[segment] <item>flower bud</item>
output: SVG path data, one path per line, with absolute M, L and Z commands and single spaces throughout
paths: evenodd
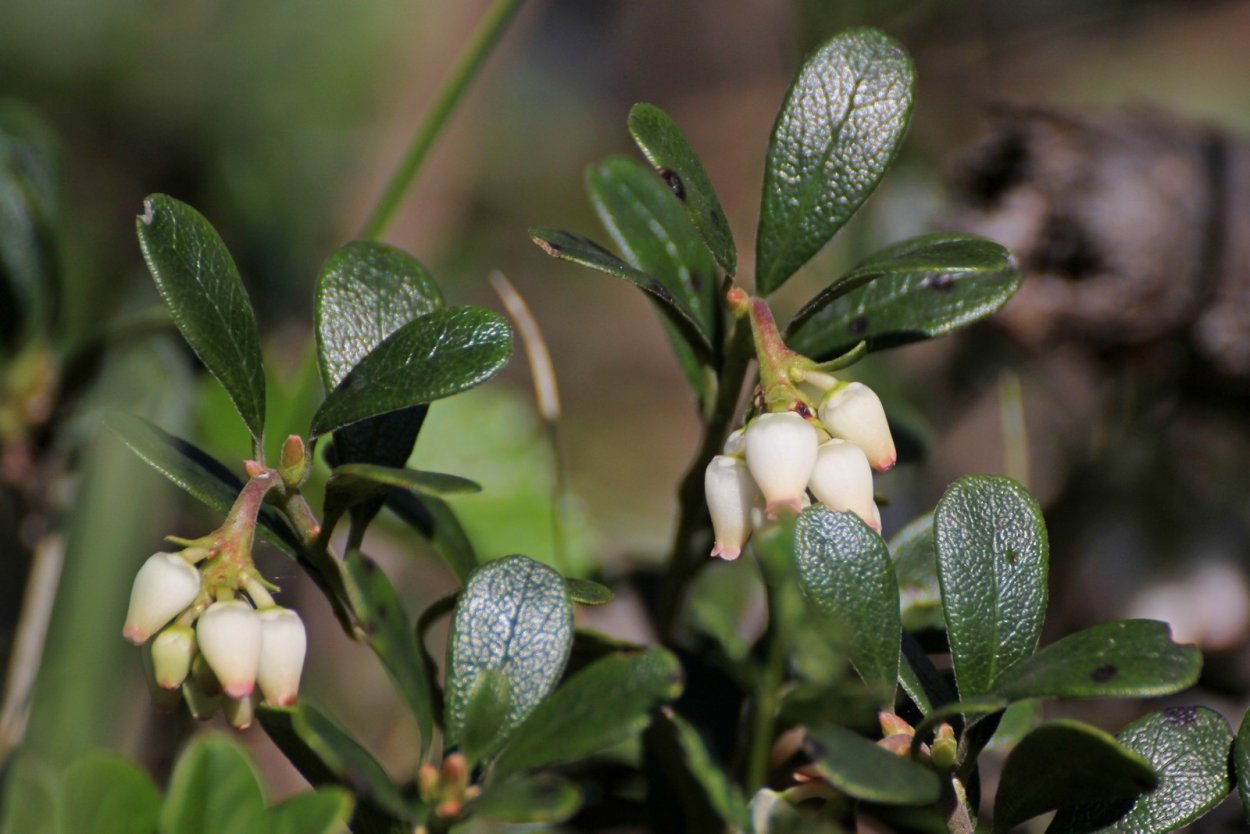
M 160 687 L 168 690 L 177 689 L 188 676 L 196 650 L 194 630 L 188 626 L 170 626 L 162 631 L 153 641 L 150 649 L 155 680 Z
M 236 699 L 245 697 L 253 691 L 260 661 L 261 639 L 261 621 L 255 610 L 245 602 L 235 600 L 213 603 L 197 621 L 197 640 L 203 657 L 220 682 L 226 695 Z
M 853 382 L 833 390 L 822 401 L 818 410 L 819 418 L 831 435 L 851 442 L 863 449 L 872 467 L 880 471 L 888 470 L 894 465 L 897 456 L 894 443 L 883 407 L 878 397 L 871 389 L 859 382 Z
M 867 458 L 860 447 L 848 441 L 834 438 L 819 446 L 816 464 L 808 486 L 819 501 L 829 509 L 838 512 L 855 512 L 867 525 L 880 532 L 880 518 L 874 514 L 873 474 Z
M 743 461 L 734 457 L 719 455 L 712 459 L 705 472 L 705 494 L 715 533 L 715 543 L 710 555 L 730 560 L 737 559 L 752 530 L 751 510 L 762 502 L 762 498 Z
M 745 458 L 750 474 L 766 499 L 768 515 L 773 518 L 777 506 L 789 506 L 797 513 L 801 508 L 801 501 L 815 465 L 818 442 L 817 430 L 802 417 L 793 412 L 763 414 L 749 424 L 745 433 Z
M 147 559 L 136 575 L 132 587 L 129 605 L 123 629 L 124 637 L 137 645 L 144 643 L 153 634 L 193 603 L 200 590 L 200 573 L 178 554 L 156 553 Z
M 221 705 L 223 697 L 220 691 L 213 693 L 206 692 L 195 675 L 186 680 L 182 687 L 182 694 L 189 711 L 196 720 L 205 721 L 211 719 Z
M 261 639 L 260 662 L 257 681 L 267 703 L 278 706 L 288 706 L 296 701 L 306 650 L 306 634 L 304 624 L 295 611 L 283 608 L 271 608 L 259 612 L 261 627 Z
M 229 698 L 224 698 L 221 705 L 223 713 L 228 721 L 234 729 L 243 730 L 248 729 L 254 721 L 257 707 L 261 698 L 255 690 L 251 694 L 239 699 Z

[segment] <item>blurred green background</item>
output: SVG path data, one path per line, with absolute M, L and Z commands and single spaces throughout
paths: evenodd
M 777 297 L 779 311 L 791 312 L 841 268 L 875 246 L 943 225 L 950 164 L 982 127 L 982 105 L 994 101 L 1097 107 L 1148 103 L 1232 132 L 1250 132 L 1250 4 L 1145 0 L 921 1 L 534 0 L 526 6 L 438 144 L 386 238 L 428 264 L 451 302 L 498 306 L 486 282 L 491 268 L 506 271 L 526 298 L 550 342 L 564 403 L 560 445 L 572 493 L 564 503 L 565 547 L 551 540 L 553 460 L 531 402 L 527 365 L 519 355 L 498 382 L 435 407 L 414 458 L 423 465 L 479 479 L 486 492 L 457 504 L 485 558 L 523 551 L 574 574 L 617 576 L 662 557 L 673 518 L 674 487 L 694 451 L 697 420 L 657 320 L 632 288 L 549 260 L 528 241 L 529 225 L 557 226 L 604 240 L 581 185 L 584 167 L 610 153 L 634 153 L 624 122 L 631 103 L 647 100 L 669 111 L 701 154 L 729 214 L 747 276 L 767 137 L 787 83 L 807 50 L 842 27 L 880 25 L 913 51 L 920 80 L 911 134 L 899 163 L 860 217 Z M 476 0 L 358 3 L 216 0 L 6 0 L 0 12 L 0 98 L 26 106 L 50 125 L 60 165 L 61 210 L 56 250 L 61 287 L 51 343 L 65 348 L 157 300 L 132 231 L 145 194 L 163 191 L 194 205 L 217 226 L 237 260 L 259 316 L 271 377 L 271 439 L 302 431 L 321 391 L 309 363 L 312 288 L 321 260 L 356 233 L 487 3 Z M 1126 614 L 1154 581 L 1187 579 L 1199 563 L 1232 566 L 1232 586 L 1244 585 L 1248 521 L 1245 402 L 1209 396 L 1190 409 L 1184 391 L 1083 354 L 1079 344 L 1039 356 L 989 326 L 964 337 L 870 359 L 856 371 L 881 390 L 916 456 L 882 481 L 887 536 L 930 507 L 950 480 L 969 471 L 1023 473 L 1051 514 L 1056 632 Z M 0 501 L 1 624 L 6 664 L 33 543 L 58 530 L 65 564 L 19 775 L 33 785 L 97 745 L 125 750 L 159 772 L 190 719 L 152 714 L 142 688 L 138 653 L 119 638 L 132 573 L 166 533 L 200 535 L 218 522 L 151 473 L 96 423 L 101 405 L 141 412 L 239 467 L 248 437 L 215 383 L 197 378 L 192 355 L 165 332 L 95 351 L 82 398 L 60 404 L 50 425 L 29 438 L 46 469 L 37 489 L 7 483 Z M 291 563 L 269 553 L 261 563 L 304 609 L 313 645 L 305 688 L 399 771 L 411 766 L 412 733 L 374 659 L 348 642 Z M 369 543 L 416 607 L 452 588 L 452 577 L 400 526 L 383 524 Z M 1204 681 L 1212 697 L 1243 709 L 1250 676 L 1241 646 L 1249 623 L 1243 587 L 1226 604 L 1246 622 L 1219 646 Z M 646 639 L 635 596 L 625 587 L 596 623 L 623 636 Z M 303 784 L 259 730 L 247 733 L 277 796 Z M 1002 427 L 1021 404 L 1029 454 L 1013 463 Z

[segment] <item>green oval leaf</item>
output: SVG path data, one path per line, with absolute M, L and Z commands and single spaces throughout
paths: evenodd
M 265 414 L 265 384 L 259 336 L 255 317 L 238 271 L 222 239 L 206 218 L 193 208 L 164 194 L 153 194 L 144 201 L 145 212 L 135 221 L 140 245 L 150 271 L 178 329 L 208 370 L 221 382 L 254 438 L 263 437 Z
M 483 565 L 470 577 L 456 606 L 448 650 L 446 706 L 446 732 L 449 744 L 456 744 L 463 730 L 470 699 L 479 677 L 488 669 L 499 670 L 511 686 L 511 706 L 498 731 L 504 738 L 547 696 L 559 678 L 568 659 L 573 637 L 572 606 L 564 579 L 552 569 L 525 556 L 515 555 Z
M 311 434 L 318 436 L 362 420 L 446 397 L 485 382 L 501 370 L 512 354 L 512 333 L 505 319 L 494 311 L 472 307 L 457 307 L 440 310 L 412 321 L 395 331 L 361 360 L 327 397 L 313 419 Z
M 942 610 L 940 589 L 937 576 L 936 549 L 933 527 L 933 514 L 929 513 L 911 522 L 891 539 L 888 546 L 898 579 L 902 625 L 905 630 L 914 632 L 929 628 L 944 629 L 945 623 Z
M 460 735 L 460 749 L 471 767 L 491 757 L 506 738 L 499 730 L 506 724 L 511 707 L 511 683 L 501 670 L 488 667 L 479 674 L 470 695 L 465 711 L 464 725 Z
M 299 794 L 268 810 L 268 821 L 267 834 L 345 834 L 355 804 L 352 795 L 345 790 L 327 787 Z
M 838 725 L 818 728 L 809 728 L 806 747 L 821 773 L 835 787 L 853 798 L 890 805 L 921 805 L 935 802 L 939 794 L 939 782 L 936 773 L 915 761 L 897 755 L 850 730 Z
M 1149 761 L 1100 729 L 1073 720 L 1059 720 L 1042 725 L 1024 736 L 1011 752 L 1003 768 L 996 795 L 993 822 L 995 832 L 1005 832 L 1017 824 L 1051 810 L 1096 802 L 1124 800 L 1154 789 L 1159 782 Z
M 507 823 L 541 823 L 556 824 L 574 815 L 580 807 L 583 799 L 581 791 L 568 781 L 551 774 L 536 774 L 492 784 L 465 809 L 468 814 Z
M 653 709 L 679 696 L 682 686 L 680 664 L 670 652 L 656 648 L 637 655 L 612 655 L 599 659 L 568 679 L 557 691 L 540 704 L 520 726 L 495 763 L 495 777 L 502 779 L 510 775 L 588 756 L 645 729 Z
M 160 812 L 162 797 L 146 773 L 124 758 L 114 754 L 92 753 L 76 761 L 66 772 L 62 796 L 62 830 L 79 834 L 150 834 L 156 830 Z
M 253 832 L 262 830 L 265 816 L 265 801 L 254 767 L 241 745 L 228 736 L 208 735 L 193 739 L 180 756 L 175 766 L 164 805 L 160 814 L 160 831 L 164 834 L 216 834 L 223 831 Z
M 610 603 L 614 598 L 614 593 L 610 588 L 597 582 L 587 580 L 570 578 L 566 580 L 570 596 L 573 602 L 586 605 L 598 606 Z
M 432 740 L 434 723 L 434 696 L 431 683 L 431 676 L 396 591 L 386 574 L 370 559 L 354 549 L 342 561 L 348 596 L 357 621 L 365 633 L 368 644 L 382 662 L 401 696 L 414 715 L 421 735 L 421 754 L 426 753 Z
M 806 595 L 818 609 L 839 621 L 847 629 L 852 662 L 868 684 L 880 684 L 889 689 L 891 704 L 898 675 L 901 632 L 898 584 L 892 562 L 883 541 L 854 514 L 833 512 L 821 506 L 812 506 L 801 513 L 796 524 L 795 547 L 800 583 Z
M 455 475 L 362 463 L 352 463 L 335 467 L 330 474 L 330 482 L 337 484 L 340 489 L 371 495 L 385 494 L 391 487 L 434 496 L 479 493 L 482 486 L 471 480 Z
M 374 757 L 330 718 L 306 703 L 282 708 L 262 706 L 257 710 L 261 726 L 297 770 L 314 786 L 337 785 L 348 789 L 357 800 L 355 818 L 365 817 L 415 822 L 414 814 L 397 787 Z
M 1194 821 L 1218 805 L 1231 790 L 1229 763 L 1233 734 L 1225 719 L 1213 710 L 1203 707 L 1174 707 L 1150 714 L 1129 725 L 1116 734 L 1116 739 L 1127 748 L 1143 756 L 1157 775 L 1159 782 L 1157 789 L 1134 800 L 1088 805 L 1059 811 L 1048 830 L 1049 834 L 1082 834 L 1095 831 L 1116 832 L 1120 834 L 1164 834 Z
M 873 191 L 898 152 L 910 118 L 915 72 L 907 53 L 885 34 L 870 28 L 858 28 L 834 36 L 807 59 L 788 92 L 773 129 L 766 164 L 762 206 L 757 237 L 757 290 L 762 296 L 773 292 L 825 245 Z
M 969 476 L 956 481 L 946 492 L 936 508 L 934 520 L 939 578 L 952 659 L 960 696 L 964 700 L 991 692 L 997 676 L 1035 650 L 1044 618 L 1047 598 L 1048 552 L 1047 535 L 1041 511 L 1033 497 L 1015 481 L 1001 476 Z
M 1013 701 L 1039 697 L 1154 697 L 1178 692 L 1197 682 L 1202 664 L 1202 654 L 1196 647 L 1173 643 L 1168 624 L 1147 620 L 1131 620 L 1098 625 L 1065 637 L 1024 659 L 1001 674 L 994 683 L 994 691 Z
M 678 330 L 700 356 L 709 357 L 713 348 L 706 334 L 692 312 L 658 279 L 626 263 L 607 250 L 590 240 L 564 231 L 533 227 L 530 231 L 531 240 L 550 256 L 594 269 L 625 280 L 646 292 L 657 304 L 666 321 Z
M 633 105 L 628 118 L 629 130 L 639 148 L 684 207 L 688 216 L 706 245 L 722 268 L 730 275 L 735 274 L 737 264 L 735 247 L 728 221 L 706 171 L 697 155 L 673 120 L 659 108 L 645 102 Z

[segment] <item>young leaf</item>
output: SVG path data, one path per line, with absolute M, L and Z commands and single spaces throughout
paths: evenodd
M 670 708 L 664 707 L 656 721 L 656 727 L 665 730 L 665 741 L 674 746 L 687 774 L 699 787 L 713 810 L 726 823 L 738 830 L 747 831 L 751 828 L 750 817 L 747 804 L 738 787 L 708 749 L 698 731 L 688 722 Z
M 394 587 L 384 572 L 371 560 L 358 551 L 350 551 L 342 563 L 347 584 L 347 593 L 358 621 L 366 632 L 368 644 L 383 663 L 400 695 L 412 711 L 418 725 L 422 756 L 432 741 L 434 722 L 434 696 L 430 679 L 427 675 L 425 662 Z
M 610 655 L 595 662 L 571 677 L 553 695 L 542 702 L 516 730 L 511 741 L 495 762 L 495 777 L 501 779 L 510 775 L 588 756 L 642 730 L 656 707 L 677 697 L 681 691 L 681 668 L 676 658 L 665 650 L 656 648 L 637 655 Z
M 576 786 L 561 778 L 551 774 L 537 774 L 495 783 L 490 786 L 465 809 L 471 815 L 508 823 L 540 823 L 557 824 L 574 815 L 582 803 L 582 793 Z
M 1046 531 L 1040 508 L 1030 494 L 1016 482 L 1001 476 L 967 476 L 949 486 L 934 514 L 939 579 L 954 670 L 961 700 L 991 692 L 998 675 L 1035 651 L 1045 613 L 1047 594 L 1048 550 Z
M 1221 802 L 1231 789 L 1229 763 L 1233 735 L 1225 719 L 1219 714 L 1205 707 L 1174 707 L 1145 716 L 1117 733 L 1116 738 L 1122 745 L 1144 757 L 1157 775 L 1160 784 L 1153 792 L 1140 795 L 1136 800 L 1086 805 L 1059 811 L 1048 830 L 1048 834 L 1071 834 L 1101 830 L 1139 834 L 1163 834 L 1181 827 L 1199 818 Z
M 318 436 L 359 421 L 455 394 L 486 381 L 500 371 L 511 355 L 512 335 L 506 320 L 493 311 L 470 306 L 439 310 L 410 322 L 394 332 L 363 358 L 327 397 L 313 419 L 311 434 Z
M 940 589 L 937 576 L 936 551 L 933 527 L 933 515 L 929 513 L 915 520 L 900 531 L 891 539 L 888 546 L 898 580 L 903 629 L 914 632 L 929 628 L 943 629 L 945 625 L 942 611 Z
M 146 773 L 124 758 L 114 754 L 92 753 L 74 762 L 66 773 L 62 791 L 61 812 L 61 830 L 78 834 L 151 834 L 156 830 L 162 801 L 161 795 Z
M 866 682 L 886 686 L 892 704 L 894 687 L 898 677 L 901 632 L 898 583 L 884 542 L 853 513 L 836 513 L 822 507 L 810 507 L 801 513 L 796 524 L 795 547 L 800 583 L 806 595 L 819 610 L 832 616 L 844 625 L 850 635 L 851 660 Z
M 504 726 L 511 708 L 511 682 L 499 669 L 487 668 L 480 673 L 470 694 L 460 738 L 460 749 L 471 767 L 490 758 L 507 737 L 498 732 Z
M 550 256 L 601 271 L 632 283 L 650 295 L 668 322 L 672 324 L 699 355 L 706 358 L 712 355 L 712 345 L 697 318 L 660 280 L 624 262 L 607 250 L 590 240 L 562 231 L 540 228 L 530 229 L 531 239 Z
M 774 291 L 823 247 L 870 195 L 897 154 L 910 119 L 915 73 L 910 58 L 900 46 L 878 30 L 860 27 L 834 36 L 808 58 L 790 89 L 775 123 L 767 156 L 762 204 L 757 239 L 757 291 L 764 296 Z
M 1123 800 L 1153 790 L 1159 782 L 1149 761 L 1098 728 L 1072 720 L 1058 720 L 1038 727 L 1024 737 L 1011 752 L 1002 771 L 994 806 L 993 831 L 1002 834 L 1017 824 L 1050 810 L 1090 803 Z
M 298 794 L 270 809 L 267 814 L 268 820 L 267 834 L 345 834 L 355 804 L 352 794 L 345 790 L 331 787 L 325 787 Z
M 891 752 L 850 730 L 838 725 L 818 728 L 809 728 L 807 746 L 820 772 L 835 788 L 854 798 L 883 804 L 898 805 L 920 805 L 935 802 L 940 791 L 937 774 L 925 766 Z
M 558 680 L 568 659 L 573 633 L 572 606 L 564 579 L 550 567 L 518 554 L 483 565 L 470 577 L 456 606 L 448 650 L 445 731 L 449 745 L 457 743 L 464 728 L 468 707 L 478 679 L 486 670 L 498 670 L 509 681 L 511 692 L 511 706 L 497 733 L 505 738 L 546 697 Z
M 673 120 L 659 108 L 645 103 L 637 103 L 631 109 L 628 120 L 629 130 L 639 148 L 684 207 L 689 218 L 720 266 L 731 276 L 736 272 L 736 252 L 729 224 L 703 165 Z
M 335 785 L 347 788 L 357 799 L 356 818 L 363 816 L 416 822 L 411 809 L 398 788 L 371 754 L 328 717 L 306 703 L 292 707 L 276 708 L 263 705 L 258 711 L 261 726 L 298 771 L 314 786 Z
M 609 587 L 593 581 L 580 579 L 566 579 L 570 597 L 573 602 L 585 605 L 597 606 L 606 604 L 614 600 L 614 593 Z
M 241 745 L 228 736 L 208 735 L 193 739 L 179 757 L 172 775 L 166 799 L 160 814 L 160 831 L 164 834 L 216 834 L 223 831 L 260 832 L 264 824 L 265 802 L 257 775 L 250 760 Z
M 993 691 L 1011 700 L 1039 697 L 1154 697 L 1178 692 L 1197 682 L 1202 664 L 1202 654 L 1196 647 L 1172 643 L 1168 624 L 1149 620 L 1131 620 L 1098 625 L 1065 637 L 1024 659 L 998 676 Z
M 221 382 L 254 438 L 263 437 L 265 416 L 265 385 L 259 336 L 255 318 L 237 268 L 221 238 L 206 218 L 189 206 L 166 195 L 156 194 L 145 199 L 145 212 L 135 221 L 140 245 L 151 273 L 178 329 L 208 370 Z
M 112 411 L 106 415 L 105 422 L 123 442 L 143 460 L 179 487 L 223 516 L 228 513 L 243 484 L 226 466 L 193 444 L 169 434 L 143 418 L 120 411 Z M 264 506 L 259 515 L 261 535 L 291 556 L 299 555 L 298 539 L 288 525 L 272 508 Z

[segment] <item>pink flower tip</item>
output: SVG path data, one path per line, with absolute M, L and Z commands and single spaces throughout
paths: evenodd
M 123 637 L 129 641 L 136 645 L 141 645 L 148 639 L 149 635 L 142 630 L 138 625 L 128 625 L 123 630 Z
M 241 699 L 250 696 L 254 690 L 255 686 L 254 681 L 238 681 L 223 686 L 223 690 L 228 697 L 235 699 Z
M 732 561 L 738 559 L 741 554 L 741 548 L 733 548 L 723 547 L 718 544 L 713 547 L 711 552 L 711 556 L 723 559 L 727 561 Z

